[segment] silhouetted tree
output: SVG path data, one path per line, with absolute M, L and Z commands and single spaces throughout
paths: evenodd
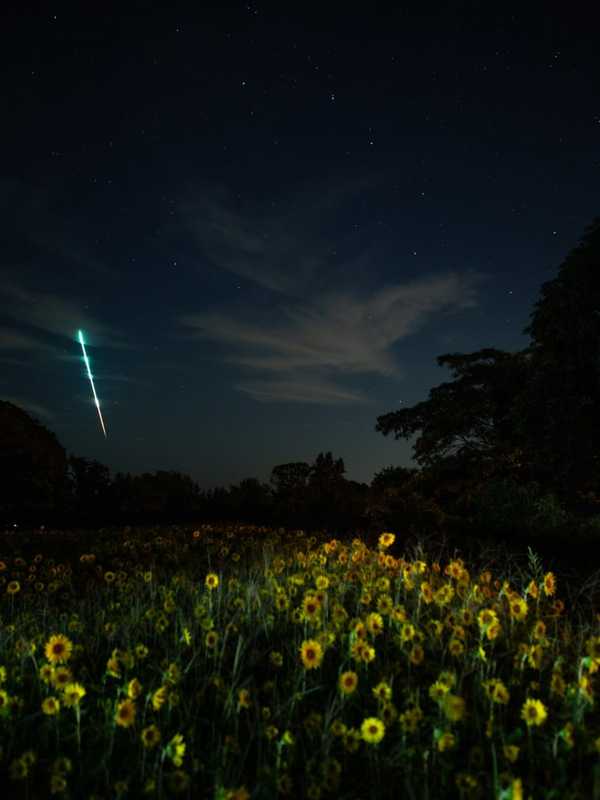
M 37 521 L 40 514 L 56 512 L 63 504 L 67 488 L 67 458 L 65 449 L 61 446 L 55 434 L 15 404 L 0 400 L 0 516 L 6 522 L 16 518 L 29 521 Z
M 119 504 L 119 512 L 126 518 L 151 520 L 160 518 L 166 521 L 175 521 L 187 519 L 199 511 L 201 504 L 200 490 L 195 482 L 188 476 L 175 471 L 157 471 L 153 473 L 144 473 L 136 476 L 117 474 L 113 487 L 114 496 Z
M 448 354 L 437 357 L 438 365 L 448 364 L 454 372 L 455 380 L 430 389 L 429 399 L 414 406 L 379 416 L 375 430 L 387 435 L 393 431 L 396 439 L 409 438 L 421 430 L 421 435 L 413 446 L 416 461 L 440 485 L 446 479 L 462 482 L 457 490 L 463 491 L 465 481 L 480 480 L 508 472 L 516 473 L 523 465 L 516 457 L 520 443 L 512 427 L 512 407 L 526 374 L 529 355 L 526 351 L 514 354 L 490 348 L 470 354 Z
M 371 482 L 370 487 L 373 492 L 381 492 L 388 488 L 395 488 L 411 481 L 418 472 L 417 468 L 407 468 L 399 466 L 389 466 L 382 469 L 375 474 Z
M 571 503 L 579 492 L 600 488 L 600 217 L 586 229 L 581 242 L 564 260 L 556 278 L 543 284 L 540 299 L 536 302 L 530 324 L 522 331 L 533 338 L 528 376 L 515 406 L 515 423 L 528 449 L 536 455 L 536 465 L 545 485 L 551 486 Z
M 600 484 L 600 219 L 587 230 L 581 245 L 566 258 L 556 279 L 543 285 L 541 298 L 532 314 L 533 323 L 523 331 L 533 336 L 533 343 L 522 351 L 510 354 L 490 347 L 472 354 L 447 354 L 436 358 L 439 365 L 446 363 L 454 370 L 455 380 L 430 390 L 429 400 L 412 407 L 380 416 L 375 429 L 385 435 L 394 431 L 396 438 L 407 438 L 421 432 L 414 446 L 415 459 L 423 468 L 424 478 L 453 480 L 457 503 L 468 506 L 468 486 L 474 489 L 491 480 L 509 479 L 519 483 L 530 483 L 546 494 L 545 505 L 551 505 L 553 491 L 567 505 L 584 489 L 588 493 Z
M 299 516 L 306 509 L 308 497 L 308 479 L 311 472 L 310 464 L 303 462 L 291 462 L 285 464 L 281 464 L 274 467 L 271 472 L 270 481 L 274 488 L 274 514 L 277 521 L 280 525 L 293 524 L 302 525 L 306 521 Z
M 265 525 L 271 520 L 273 505 L 273 493 L 270 487 L 254 478 L 248 478 L 241 481 L 239 485 L 230 487 L 229 494 L 229 506 L 235 518 L 242 521 Z
M 112 501 L 110 469 L 96 460 L 70 455 L 68 459 L 68 473 L 71 491 L 70 504 L 72 510 L 80 517 L 91 519 L 104 517 L 110 514 L 110 506 Z
M 335 524 L 339 513 L 343 506 L 343 499 L 347 483 L 344 478 L 345 468 L 342 457 L 334 461 L 331 451 L 324 453 L 319 453 L 311 468 L 308 480 L 308 506 L 312 520 L 317 525 L 330 526 Z

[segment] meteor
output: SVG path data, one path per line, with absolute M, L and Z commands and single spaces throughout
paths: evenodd
M 78 334 L 79 341 L 83 352 L 83 356 L 87 369 L 88 376 L 92 389 L 95 402 L 99 416 L 102 429 L 106 439 L 107 435 L 101 412 L 99 403 L 94 384 L 89 362 L 85 348 L 85 345 L 82 331 L 79 329 Z

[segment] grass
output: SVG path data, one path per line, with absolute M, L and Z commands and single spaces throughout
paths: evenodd
M 192 797 L 197 798 L 442 798 L 600 798 L 600 721 L 595 694 L 600 656 L 600 615 L 595 611 L 599 574 L 590 574 L 586 583 L 549 568 L 532 549 L 518 555 L 491 543 L 462 557 L 445 541 L 424 538 L 409 542 L 392 533 L 340 541 L 327 536 L 257 527 L 205 525 L 197 528 L 103 530 L 92 537 L 63 532 L 4 535 L 0 558 L 0 784 L 10 798 Z

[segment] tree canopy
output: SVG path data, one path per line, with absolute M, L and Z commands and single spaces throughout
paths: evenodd
M 55 435 L 23 409 L 7 401 L 0 401 L 0 473 L 2 477 L 0 484 L 0 512 L 5 516 L 12 514 L 14 510 L 26 507 L 34 513 L 51 511 L 62 502 L 67 484 L 67 459 L 66 452 Z
M 507 474 L 520 479 L 535 480 L 556 491 L 566 500 L 571 500 L 582 486 L 598 486 L 600 479 L 600 220 L 596 220 L 587 230 L 580 245 L 564 260 L 555 279 L 542 285 L 540 299 L 531 315 L 532 323 L 522 331 L 532 336 L 532 344 L 522 351 L 511 353 L 489 348 L 468 354 L 446 354 L 436 358 L 439 365 L 448 364 L 454 372 L 455 380 L 431 389 L 428 400 L 416 405 L 379 416 L 375 430 L 386 435 L 393 432 L 396 438 L 408 438 L 421 432 L 413 447 L 417 463 L 428 470 L 451 468 L 484 478 Z

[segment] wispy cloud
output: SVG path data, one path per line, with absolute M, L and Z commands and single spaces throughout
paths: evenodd
M 362 404 L 372 402 L 372 399 L 362 393 L 345 389 L 333 381 L 325 379 L 302 380 L 298 379 L 283 380 L 275 379 L 271 380 L 253 381 L 236 384 L 235 388 L 239 391 L 249 395 L 259 402 L 290 402 L 326 405 Z
M 0 327 L 0 349 L 14 351 L 57 351 L 52 345 L 35 337 L 17 330 L 5 327 Z
M 362 193 L 384 184 L 386 179 L 383 175 L 374 174 L 360 178 L 334 177 L 322 186 L 303 187 L 284 200 L 253 200 L 251 208 L 241 205 L 231 192 L 221 186 L 201 187 L 192 199 L 182 203 L 180 210 L 186 226 L 205 259 L 218 269 L 240 276 L 274 292 L 293 297 L 299 297 L 321 288 L 321 279 L 331 273 L 331 249 L 328 245 L 340 209 L 359 198 Z M 344 238 L 336 228 L 335 240 L 339 245 Z M 354 263 L 353 275 L 356 280 L 360 257 Z
M 3 314 L 16 321 L 21 328 L 25 326 L 55 336 L 73 340 L 79 327 L 94 339 L 94 345 L 122 349 L 131 349 L 131 345 L 113 329 L 98 320 L 86 311 L 83 303 L 71 297 L 67 298 L 53 293 L 31 290 L 5 275 L 0 283 L 0 294 Z M 34 349 L 55 350 L 50 343 L 22 330 L 14 330 L 11 337 L 4 328 L 5 334 L 0 345 L 5 349 Z
M 248 278 L 273 296 L 268 310 L 236 303 L 234 307 L 180 314 L 177 321 L 188 339 L 211 341 L 225 347 L 226 353 L 222 360 L 258 376 L 236 382 L 235 388 L 261 402 L 291 402 L 333 405 L 369 403 L 373 399 L 347 384 L 363 375 L 400 379 L 405 375 L 392 350 L 396 344 L 417 333 L 441 313 L 447 315 L 477 306 L 478 286 L 489 278 L 485 273 L 432 270 L 428 277 L 392 282 L 376 275 L 367 247 L 360 250 L 344 247 L 344 258 L 329 259 L 334 240 L 339 249 L 341 239 L 334 223 L 347 199 L 378 184 L 379 178 L 354 185 L 343 183 L 320 192 L 318 186 L 293 198 L 287 212 L 268 207 L 245 213 L 220 189 L 187 206 L 189 224 L 203 253 L 216 268 Z

